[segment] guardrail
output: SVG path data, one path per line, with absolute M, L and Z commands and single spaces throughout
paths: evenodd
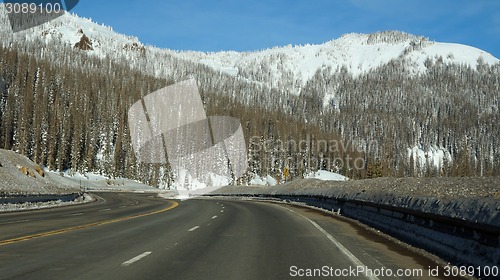
M 4 204 L 11 203 L 9 204 L 24 203 L 34 203 L 54 201 L 60 200 L 64 202 L 68 202 L 73 201 L 82 195 L 81 193 L 70 193 L 72 194 L 56 195 L 14 195 L 12 196 L 0 197 L 0 204 Z
M 283 201 L 300 203 L 339 213 L 343 216 L 351 218 L 359 221 L 417 247 L 421 248 L 457 265 L 481 267 L 490 267 L 497 266 L 500 262 L 500 228 L 492 225 L 476 223 L 471 221 L 428 213 L 387 205 L 381 205 L 365 201 L 345 200 L 322 196 L 286 195 L 215 194 L 207 196 L 230 196 L 268 198 L 278 199 Z

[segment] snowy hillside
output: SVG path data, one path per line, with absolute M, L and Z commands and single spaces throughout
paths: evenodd
M 258 183 L 273 185 L 285 166 L 289 167 L 291 179 L 300 178 L 321 168 L 354 179 L 387 176 L 480 176 L 500 174 L 498 140 L 500 71 L 500 60 L 483 51 L 466 45 L 432 42 L 426 38 L 397 31 L 387 31 L 370 34 L 348 34 L 320 45 L 287 46 L 252 52 L 225 52 L 209 53 L 163 49 L 144 45 L 136 38 L 115 33 L 113 29 L 70 14 L 29 30 L 13 34 L 4 10 L 0 4 L 0 77 L 6 86 L 0 88 L 0 131 L 12 131 L 0 134 L 0 141 L 6 149 L 15 151 L 52 170 L 103 174 L 110 178 L 130 178 L 153 186 L 194 189 L 200 185 L 187 174 L 173 173 L 164 166 L 141 167 L 134 156 L 126 117 L 128 108 L 143 96 L 170 84 L 192 78 L 196 79 L 207 112 L 211 115 L 229 115 L 242 121 L 246 140 L 260 139 L 248 148 L 252 156 L 248 177 L 240 178 L 239 184 Z M 324 149 L 304 149 L 296 145 L 282 145 L 309 141 L 313 144 L 326 143 Z M 211 183 L 228 181 L 213 178 Z
M 320 70 L 329 68 L 335 70 L 344 67 L 355 77 L 395 60 L 402 59 L 408 66 L 408 73 L 423 73 L 426 69 L 425 60 L 436 62 L 440 57 L 442 62 L 468 65 L 475 69 L 479 59 L 488 64 L 498 64 L 499 60 L 488 53 L 476 48 L 464 45 L 432 42 L 426 38 L 396 31 L 388 31 L 371 34 L 348 34 L 320 45 L 287 46 L 252 52 L 235 52 L 231 51 L 212 53 L 164 50 L 150 46 L 144 46 L 137 38 L 115 33 L 112 28 L 97 24 L 88 19 L 81 18 L 73 14 L 67 14 L 55 20 L 38 27 L 15 34 L 12 38 L 6 15 L 0 10 L 0 35 L 4 38 L 10 37 L 14 40 L 34 40 L 41 39 L 48 43 L 55 41 L 74 47 L 85 36 L 90 39 L 91 49 L 87 52 L 102 57 L 109 57 L 119 59 L 125 58 L 131 61 L 144 60 L 155 65 L 151 67 L 154 75 L 164 77 L 169 74 L 161 66 L 172 57 L 201 64 L 231 76 L 265 85 L 270 88 L 295 94 L 299 94 L 304 85 Z
M 464 64 L 476 69 L 477 61 L 481 58 L 486 64 L 496 64 L 499 60 L 488 53 L 473 47 L 457 44 L 430 42 L 426 38 L 395 31 L 390 31 L 371 34 L 347 34 L 338 39 L 319 45 L 289 46 L 248 53 L 227 52 L 211 53 L 189 52 L 180 53 L 183 57 L 209 66 L 232 75 L 238 75 L 250 79 L 256 77 L 273 88 L 286 89 L 282 88 L 284 82 L 294 87 L 288 89 L 295 93 L 311 79 L 318 70 L 328 68 L 335 69 L 345 67 L 352 75 L 357 76 L 397 59 L 403 59 L 407 61 L 410 72 L 421 73 L 426 70 L 425 61 L 429 59 L 435 62 L 441 57 L 445 63 Z
M 82 36 L 84 35 L 91 39 L 92 49 L 90 53 L 104 57 L 113 53 L 119 50 L 138 50 L 143 47 L 136 37 L 127 36 L 114 32 L 112 28 L 94 23 L 91 19 L 81 18 L 76 15 L 67 13 L 59 18 L 50 22 L 44 24 L 24 31 L 12 34 L 3 5 L 0 5 L 0 35 L 4 38 L 10 38 L 15 41 L 25 40 L 30 41 L 41 40 L 47 43 L 58 41 L 65 43 L 72 47 L 81 40 Z

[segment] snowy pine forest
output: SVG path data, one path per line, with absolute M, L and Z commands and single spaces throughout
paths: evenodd
M 101 173 L 109 176 L 135 179 L 154 186 L 169 187 L 177 178 L 168 165 L 138 163 L 133 152 L 127 121 L 127 112 L 130 106 L 144 96 L 165 86 L 191 78 L 196 79 L 208 114 L 233 116 L 241 120 L 249 151 L 249 171 L 237 182 L 244 185 L 255 176 L 269 176 L 283 180 L 283 169 L 289 169 L 289 179 L 299 178 L 318 169 L 336 172 L 355 179 L 389 176 L 500 176 L 500 62 L 486 52 L 464 45 L 433 42 L 426 38 L 396 31 L 386 31 L 373 34 L 349 34 L 321 45 L 288 46 L 246 53 L 229 52 L 209 53 L 167 50 L 144 45 L 135 38 L 118 34 L 108 27 L 68 14 L 39 27 L 13 34 L 0 6 L 0 77 L 4 84 L 0 91 L 0 148 L 13 150 L 52 170 Z

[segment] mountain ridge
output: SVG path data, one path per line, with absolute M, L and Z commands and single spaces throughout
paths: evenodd
M 426 63 L 443 62 L 447 64 L 463 64 L 475 69 L 480 61 L 490 65 L 499 63 L 499 59 L 485 51 L 466 45 L 451 43 L 432 42 L 428 38 L 399 31 L 385 31 L 368 34 L 350 33 L 322 44 L 290 45 L 249 52 L 223 51 L 217 52 L 179 51 L 142 44 L 138 38 L 117 33 L 110 27 L 97 24 L 90 19 L 82 18 L 75 14 L 67 14 L 58 19 L 26 31 L 20 32 L 12 36 L 12 40 L 42 38 L 47 42 L 53 41 L 74 46 L 85 36 L 91 40 L 92 50 L 87 52 L 102 58 L 122 56 L 133 61 L 145 57 L 144 51 L 159 57 L 168 56 L 206 66 L 214 70 L 233 77 L 262 84 L 269 88 L 298 95 L 306 84 L 317 72 L 328 68 L 335 69 L 345 67 L 348 73 L 356 77 L 396 60 L 405 60 L 409 74 L 420 74 L 426 71 Z M 0 11 L 1 34 L 5 35 L 8 31 L 5 27 L 7 20 L 6 15 L 2 20 Z M 157 69 L 155 76 L 163 78 L 167 74 Z

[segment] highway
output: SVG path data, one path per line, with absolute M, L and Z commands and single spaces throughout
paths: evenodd
M 98 202 L 81 205 L 25 212 L 0 214 L 0 279 L 447 279 L 443 277 L 429 277 L 429 267 L 433 268 L 437 265 L 430 259 L 415 254 L 404 245 L 389 240 L 365 228 L 345 219 L 302 207 L 263 202 L 234 200 L 196 199 L 181 201 L 158 198 L 153 194 L 111 193 L 97 193 Z M 395 276 L 399 273 L 410 276 Z M 371 275 L 365 268 L 372 269 Z M 389 270 L 394 276 L 387 276 Z

